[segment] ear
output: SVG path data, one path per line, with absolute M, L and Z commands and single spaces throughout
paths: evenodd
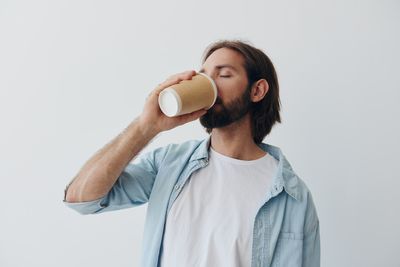
M 251 101 L 254 102 L 258 102 L 262 100 L 268 92 L 269 88 L 268 82 L 264 79 L 261 79 L 254 83 L 254 84 L 251 91 Z

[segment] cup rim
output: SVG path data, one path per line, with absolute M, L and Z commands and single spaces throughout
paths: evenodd
M 211 77 L 204 73 L 199 72 L 196 74 L 202 75 L 208 79 L 211 83 L 213 88 L 214 94 L 214 99 L 211 105 L 207 108 L 205 109 L 209 109 L 215 104 L 217 97 L 218 92 L 217 91 L 217 87 L 214 81 Z
M 181 112 L 182 108 L 182 104 L 181 100 L 179 96 L 176 92 L 172 87 L 167 87 L 159 93 L 158 100 L 159 105 L 163 113 L 169 117 L 171 117 L 175 116 Z M 162 98 L 164 94 L 166 94 L 167 93 L 172 94 L 177 104 L 178 109 L 177 110 L 174 114 L 169 113 L 168 115 L 166 111 L 165 108 L 165 107 L 162 102 Z

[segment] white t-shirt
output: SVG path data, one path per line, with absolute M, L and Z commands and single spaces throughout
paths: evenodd
M 249 161 L 239 160 L 225 156 L 217 152 L 210 147 L 209 164 L 193 173 L 174 202 L 167 216 L 163 245 L 163 252 L 161 256 L 161 267 L 227 266 L 232 267 L 251 266 L 251 257 L 253 226 L 256 214 L 259 209 L 264 203 L 272 178 L 276 171 L 278 161 L 267 153 L 261 158 Z

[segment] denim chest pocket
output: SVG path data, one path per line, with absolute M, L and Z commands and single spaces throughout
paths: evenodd
M 303 240 L 304 236 L 303 233 L 287 232 L 283 232 L 281 231 L 278 238 L 271 266 L 274 267 L 297 267 L 302 265 L 302 256 Z

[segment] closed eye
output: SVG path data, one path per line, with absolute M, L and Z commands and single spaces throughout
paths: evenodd
M 231 75 L 220 75 L 220 77 L 226 78 L 231 77 Z

